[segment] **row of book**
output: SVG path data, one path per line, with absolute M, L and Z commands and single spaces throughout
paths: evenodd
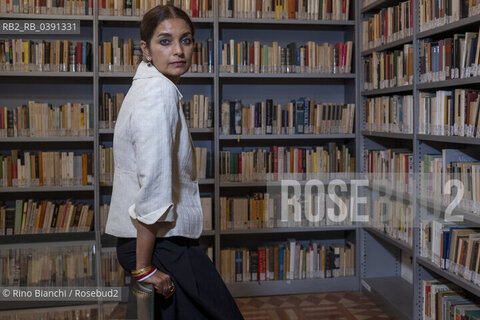
M 434 93 L 421 92 L 419 99 L 419 133 L 424 134 L 448 136 L 480 137 L 479 118 L 479 106 L 480 98 L 479 91 L 467 89 L 456 89 L 452 91 L 447 91 L 441 90 Z
M 377 193 L 371 197 L 367 197 L 366 214 L 369 218 L 369 225 L 377 230 L 386 234 L 390 237 L 404 242 L 406 244 L 411 247 L 413 246 L 413 233 L 414 229 L 413 225 L 415 212 L 412 205 L 390 199 L 388 196 L 384 196 Z
M 0 185 L 3 187 L 27 187 L 50 186 L 64 186 L 87 185 L 93 185 L 93 152 L 87 152 L 79 153 L 59 151 L 52 152 L 38 151 L 24 151 L 15 149 L 10 151 L 10 155 L 0 155 Z
M 291 239 L 288 243 L 254 249 L 241 248 L 221 249 L 221 276 L 226 283 L 257 281 L 292 280 L 324 278 L 353 276 L 355 272 L 355 245 L 348 241 L 344 244 L 337 243 L 325 244 L 315 241 L 308 243 L 301 243 Z
M 203 230 L 208 231 L 213 230 L 212 209 L 212 197 L 203 197 L 203 195 L 200 199 L 202 207 L 203 217 Z M 105 204 L 100 205 L 100 224 L 101 232 L 104 233 L 108 217 L 109 209 L 110 205 L 107 203 L 103 203 Z
M 0 248 L 0 285 L 4 286 L 53 287 L 74 287 L 95 286 L 95 249 L 92 245 L 82 244 L 71 245 L 65 244 L 50 243 L 48 246 L 34 246 L 30 248 Z
M 427 39 L 420 40 L 419 44 L 420 50 L 420 82 L 424 83 L 429 82 L 436 82 L 451 79 L 474 77 L 480 74 L 480 43 L 478 39 L 479 32 L 467 32 L 464 34 L 455 34 L 451 37 L 437 40 Z
M 182 109 L 184 113 L 185 119 L 189 128 L 213 128 L 214 126 L 213 120 L 214 110 L 213 101 L 207 96 L 195 94 L 189 101 L 181 100 Z
M 226 18 L 261 19 L 272 19 L 283 20 L 287 19 L 308 20 L 349 20 L 350 14 L 350 0 L 312 0 L 308 1 L 290 0 L 271 1 L 263 0 L 221 0 L 219 3 L 219 18 Z
M 63 136 L 93 136 L 94 126 L 93 119 L 94 117 L 93 104 L 72 103 L 68 102 L 62 105 L 56 105 L 49 103 L 42 103 L 29 100 L 28 105 L 22 105 L 12 108 L 4 107 L 0 109 L 0 137 L 4 138 L 9 137 L 40 137 Z
M 83 232 L 87 232 L 93 230 L 94 211 L 88 203 L 76 203 L 69 199 L 64 201 L 38 200 L 31 199 L 25 200 L 20 199 L 15 201 L 15 207 L 0 206 L 0 235 L 8 235 L 50 233 Z
M 99 6 L 99 16 L 136 16 L 141 17 L 152 8 L 158 5 L 163 5 L 170 4 L 183 10 L 192 18 L 213 18 L 213 8 L 214 2 L 211 0 L 102 0 L 98 2 Z
M 365 149 L 365 155 L 366 175 L 370 182 L 375 186 L 383 186 L 391 189 L 398 193 L 407 194 L 411 193 L 415 190 L 414 177 L 414 163 L 413 152 L 410 150 L 402 148 L 396 149 L 377 150 Z
M 390 88 L 413 84 L 414 67 L 413 50 L 413 44 L 405 44 L 402 49 L 382 52 L 374 52 L 364 60 L 364 73 L 365 77 L 364 82 L 364 90 L 370 90 Z
M 412 0 L 405 1 L 393 6 L 383 8 L 375 14 L 362 22 L 363 38 L 363 50 L 372 49 L 407 37 L 413 35 L 413 9 Z
M 99 155 L 100 183 L 106 185 L 110 185 L 113 183 L 114 171 L 114 161 L 113 148 L 100 145 L 99 148 Z M 208 152 L 207 148 L 199 147 L 195 147 L 196 171 L 198 179 L 203 179 L 207 178 L 207 164 L 211 161 L 207 161 Z
M 102 72 L 135 72 L 139 62 L 142 56 L 142 52 L 139 45 L 134 43 L 132 38 L 124 39 L 114 36 L 111 41 L 105 41 L 100 43 L 98 47 L 99 71 Z M 213 39 L 209 38 L 204 43 L 200 42 L 193 43 L 192 65 L 189 71 L 195 73 L 200 72 L 213 73 Z
M 114 93 L 116 94 L 104 92 L 102 95 L 102 99 L 99 108 L 99 129 L 114 129 L 115 123 L 117 119 L 120 109 L 125 98 L 125 92 Z
M 120 287 L 124 287 L 126 283 L 125 278 L 126 275 L 123 268 L 120 265 L 117 258 L 116 247 L 105 247 L 107 248 L 102 248 L 101 253 L 102 282 L 102 286 Z
M 420 32 L 425 31 L 451 23 L 455 22 L 468 17 L 478 15 L 480 12 L 480 5 L 475 1 L 449 0 L 423 0 L 419 2 L 420 10 Z
M 9 39 L 7 40 L 0 40 L 0 71 L 33 72 L 33 71 L 50 72 L 89 72 L 93 71 L 92 62 L 92 43 L 85 41 L 80 41 L 58 40 L 53 41 L 37 40 Z
M 44 1 L 18 0 L 0 0 L 0 13 L 15 14 L 36 14 L 59 15 L 78 15 L 93 16 L 93 0 L 66 0 Z
M 420 164 L 421 179 L 420 182 L 420 194 L 423 199 L 430 200 L 434 199 L 436 204 L 440 204 L 446 206 L 450 205 L 457 198 L 457 194 L 459 187 L 463 191 L 459 200 L 455 207 L 470 212 L 480 214 L 480 163 L 468 150 L 450 149 L 443 149 L 438 154 L 425 154 Z
M 355 105 L 351 104 L 329 103 L 316 103 L 315 100 L 308 98 L 299 98 L 282 106 L 282 104 L 274 104 L 272 98 L 267 100 L 246 106 L 242 104 L 241 100 L 230 101 L 226 100 L 222 101 L 221 112 L 221 134 L 226 135 L 235 134 L 250 135 L 281 134 L 285 135 L 298 134 L 318 134 L 353 133 Z
M 413 118 L 414 104 L 412 95 L 407 95 L 403 96 L 399 95 L 394 95 L 392 96 L 384 96 L 371 98 L 367 98 L 365 103 L 366 125 L 366 130 L 370 131 L 381 132 L 406 133 L 413 134 Z
M 325 43 L 321 44 L 317 44 L 313 41 L 309 41 L 304 45 L 300 45 L 292 42 L 283 47 L 277 42 L 273 42 L 271 46 L 267 44 L 262 44 L 258 41 L 249 42 L 243 41 L 235 43 L 235 40 L 231 39 L 230 41 L 225 43 L 219 42 L 219 60 L 220 72 L 237 73 L 329 73 L 338 74 L 351 72 L 353 43 L 352 41 L 340 42 L 333 44 Z
M 421 256 L 429 260 L 441 269 L 446 270 L 458 276 L 474 283 L 480 286 L 480 229 L 466 227 L 458 225 L 438 219 L 425 219 L 420 222 L 421 235 L 420 242 Z
M 19 319 L 26 320 L 34 320 L 38 319 L 51 320 L 91 319 L 102 319 L 107 320 L 124 319 L 128 319 L 127 303 L 115 302 L 104 302 L 100 303 L 78 305 L 50 307 L 46 308 L 34 308 L 16 309 L 14 313 L 12 310 L 0 311 L 0 320 L 15 320 Z M 129 294 L 133 294 L 131 291 Z
M 292 207 L 286 208 L 284 213 L 285 217 L 282 217 L 282 196 L 281 192 L 256 192 L 250 195 L 243 197 L 221 197 L 220 202 L 221 230 L 241 230 L 271 228 L 316 227 L 341 226 L 347 226 L 351 225 L 350 215 L 346 212 L 340 212 L 339 206 L 335 204 L 325 195 L 328 190 L 313 190 L 310 199 L 304 194 L 300 194 L 300 207 L 294 208 Z M 343 206 L 344 204 L 347 211 L 350 206 L 350 198 L 343 196 L 337 197 Z M 326 213 L 329 208 L 334 210 L 335 216 Z
M 422 280 L 422 319 L 441 319 L 454 320 L 458 319 L 463 320 L 480 320 L 480 305 L 477 299 L 458 286 L 445 280 L 431 279 L 433 280 Z
M 260 181 L 280 181 L 283 179 L 290 179 L 304 180 L 319 177 L 326 177 L 328 173 L 351 173 L 355 172 L 355 158 L 351 154 L 349 147 L 345 145 L 337 146 L 335 142 L 329 142 L 326 146 L 306 147 L 273 146 L 266 148 L 245 148 L 244 151 L 239 152 L 224 150 L 220 151 L 220 181 L 237 182 Z

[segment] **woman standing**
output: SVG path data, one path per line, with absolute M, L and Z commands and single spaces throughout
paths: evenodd
M 141 23 L 141 46 L 143 53 L 143 60 L 139 65 L 131 87 L 123 102 L 116 124 L 113 144 L 115 165 L 113 190 L 106 232 L 118 237 L 117 254 L 120 264 L 139 282 L 153 283 L 156 293 L 156 317 L 163 319 L 243 319 L 233 299 L 214 266 L 204 252 L 198 248 L 198 239 L 202 231 L 203 220 L 196 173 L 194 148 L 180 104 L 181 95 L 176 86 L 180 78 L 191 66 L 194 38 L 194 26 L 186 13 L 175 7 L 167 5 L 153 8 L 145 14 Z

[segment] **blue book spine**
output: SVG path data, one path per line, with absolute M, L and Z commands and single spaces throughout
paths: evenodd
M 87 54 L 86 49 L 87 45 L 86 41 L 83 41 L 82 44 L 82 66 L 86 66 L 87 62 L 87 56 L 86 58 Z
M 236 250 L 235 253 L 235 281 L 238 282 L 242 282 L 243 280 L 243 255 L 241 250 Z
M 283 265 L 284 257 L 284 247 L 282 246 L 280 246 L 279 251 L 279 280 L 284 280 L 284 263 Z

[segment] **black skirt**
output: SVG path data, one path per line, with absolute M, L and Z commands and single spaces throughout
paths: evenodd
M 170 237 L 168 238 L 157 238 L 151 262 L 161 271 L 169 275 L 174 283 L 176 288 L 175 293 L 168 300 L 161 295 L 155 292 L 155 319 L 172 320 L 216 320 L 235 320 L 243 318 L 234 300 L 212 262 L 198 244 L 198 240 L 179 237 Z M 136 238 L 118 238 L 117 247 L 117 257 L 122 267 L 128 272 L 136 268 Z

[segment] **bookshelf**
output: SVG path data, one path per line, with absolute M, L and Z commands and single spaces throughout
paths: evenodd
M 230 246 L 235 248 L 246 242 L 277 243 L 291 238 L 342 241 L 346 239 L 356 244 L 355 276 L 322 279 L 283 280 L 236 283 L 228 285 L 234 296 L 244 296 L 348 290 L 363 290 L 387 309 L 406 319 L 421 319 L 422 280 L 434 277 L 445 278 L 477 296 L 480 294 L 476 285 L 440 268 L 420 255 L 419 217 L 414 220 L 413 247 L 371 227 L 350 226 L 263 228 L 243 230 L 221 229 L 220 198 L 225 195 L 237 196 L 281 186 L 278 181 L 240 182 L 221 181 L 219 152 L 227 148 L 248 148 L 277 144 L 287 146 L 323 144 L 332 141 L 350 146 L 358 172 L 366 172 L 364 149 L 408 148 L 413 153 L 413 167 L 418 173 L 423 155 L 442 148 L 441 143 L 477 148 L 480 144 L 479 138 L 418 134 L 418 107 L 414 108 L 413 134 L 365 131 L 365 102 L 368 97 L 400 95 L 412 95 L 417 107 L 421 93 L 446 89 L 475 87 L 479 82 L 479 76 L 420 84 L 419 41 L 428 37 L 438 38 L 458 32 L 478 32 L 480 16 L 473 16 L 430 30 L 420 32 L 418 0 L 413 0 L 413 34 L 371 49 L 362 48 L 362 21 L 381 9 L 399 4 L 399 0 L 381 0 L 371 2 L 367 6 L 351 1 L 350 16 L 347 21 L 222 18 L 216 6 L 212 18 L 194 18 L 198 39 L 202 41 L 212 37 L 214 44 L 214 73 L 188 73 L 181 79 L 180 88 L 186 99 L 197 93 L 207 95 L 214 104 L 214 128 L 191 129 L 192 137 L 196 145 L 206 146 L 212 155 L 210 162 L 212 174 L 199 182 L 201 194 L 212 197 L 213 229 L 202 233 L 201 242 L 214 247 L 214 260 L 217 270 L 221 270 L 221 249 Z M 97 50 L 93 50 L 93 72 L 2 72 L 0 79 L 1 84 L 28 82 L 17 92 L 7 85 L 0 89 L 0 98 L 8 100 L 7 106 L 12 107 L 21 100 L 61 101 L 59 103 L 78 100 L 94 104 L 94 135 L 89 137 L 1 138 L 0 143 L 13 147 L 33 149 L 32 145 L 51 148 L 88 150 L 94 153 L 95 165 L 95 181 L 93 185 L 72 187 L 0 188 L 1 200 L 10 199 L 12 195 L 22 197 L 31 196 L 40 199 L 48 199 L 55 195 L 89 200 L 95 211 L 94 231 L 62 234 L 38 234 L 2 236 L 0 242 L 10 245 L 34 242 L 59 242 L 67 244 L 73 241 L 87 242 L 98 248 L 116 246 L 112 238 L 101 232 L 99 207 L 110 200 L 111 185 L 99 183 L 99 145 L 112 146 L 113 130 L 99 128 L 98 114 L 102 93 L 127 92 L 134 72 L 100 72 Z M 247 104 L 275 97 L 275 102 L 284 103 L 301 96 L 316 95 L 318 103 L 334 97 L 341 97 L 342 102 L 355 103 L 355 131 L 350 134 L 237 135 L 220 133 L 221 101 L 240 99 Z M 299 43 L 311 40 L 333 42 L 333 38 L 354 42 L 351 74 L 288 73 L 220 73 L 218 40 L 259 40 L 263 43 L 281 39 L 280 34 Z M 363 87 L 364 78 L 363 59 L 373 54 L 401 48 L 406 44 L 413 45 L 413 84 L 367 91 Z M 94 16 L 72 16 L 17 14 L 0 14 L 0 18 L 17 19 L 65 19 L 80 20 L 88 33 L 80 38 L 90 41 L 95 49 L 103 41 L 110 41 L 115 33 L 125 39 L 130 37 L 137 40 L 139 17 L 100 16 L 97 7 L 98 1 L 94 1 Z M 410 203 L 418 212 L 433 206 L 432 201 L 404 195 L 399 200 Z M 412 282 L 402 279 L 402 251 L 412 256 Z M 463 214 L 466 222 L 476 226 L 480 225 L 480 216 L 457 208 L 455 213 Z M 54 97 L 58 85 L 64 88 L 60 98 Z M 101 260 L 98 256 L 95 261 L 97 271 L 101 269 Z M 26 89 L 41 85 L 43 92 Z M 379 191 L 372 188 L 366 192 L 370 196 Z M 96 283 L 101 284 L 101 274 L 97 274 Z M 26 97 L 18 97 L 25 92 Z M 419 183 L 414 190 L 419 191 Z
M 412 247 L 380 230 L 367 226 L 361 230 L 361 254 L 363 258 L 361 265 L 361 290 L 374 299 L 382 309 L 394 319 L 425 319 L 422 303 L 424 280 L 438 279 L 446 281 L 471 294 L 470 299 L 478 298 L 480 294 L 478 285 L 456 274 L 441 268 L 429 258 L 422 256 L 422 236 L 421 226 L 423 219 L 442 218 L 448 207 L 436 198 L 423 198 L 421 194 L 421 183 L 417 178 L 414 186 L 415 194 L 395 194 L 386 201 L 411 203 L 415 209 L 413 243 Z M 426 38 L 443 39 L 457 33 L 478 32 L 480 16 L 475 15 L 425 31 L 420 32 L 420 1 L 413 0 L 413 35 L 373 49 L 361 50 L 361 56 L 364 58 L 376 52 L 393 49 L 408 43 L 413 44 L 414 80 L 412 85 L 374 90 L 363 90 L 361 94 L 363 100 L 360 115 L 362 123 L 366 122 L 365 102 L 367 98 L 379 96 L 414 95 L 414 130 L 412 134 L 373 132 L 362 129 L 357 138 L 363 149 L 376 150 L 395 148 L 409 149 L 413 156 L 413 164 L 414 172 L 420 172 L 425 155 L 441 153 L 441 149 L 468 149 L 477 150 L 479 139 L 463 136 L 447 136 L 419 133 L 419 101 L 422 93 L 433 93 L 439 90 L 447 90 L 477 88 L 478 77 L 467 77 L 427 83 L 420 83 L 420 42 Z M 385 8 L 397 5 L 403 1 L 389 1 L 382 0 L 371 2 L 360 10 L 357 25 L 361 33 L 365 32 L 361 21 Z M 473 228 L 479 226 L 480 220 L 478 214 L 458 207 L 451 212 L 453 216 L 463 215 L 464 222 L 456 225 Z M 369 186 L 371 198 L 385 196 L 385 188 Z M 409 277 L 402 276 L 404 263 L 402 255 L 410 257 L 411 263 L 409 267 L 411 273 Z M 362 157 L 361 169 L 364 173 L 368 165 Z M 361 69 L 360 80 L 364 77 L 364 69 Z M 383 262 L 381 267 L 376 265 L 379 261 Z M 391 189 L 387 194 L 392 194 Z

